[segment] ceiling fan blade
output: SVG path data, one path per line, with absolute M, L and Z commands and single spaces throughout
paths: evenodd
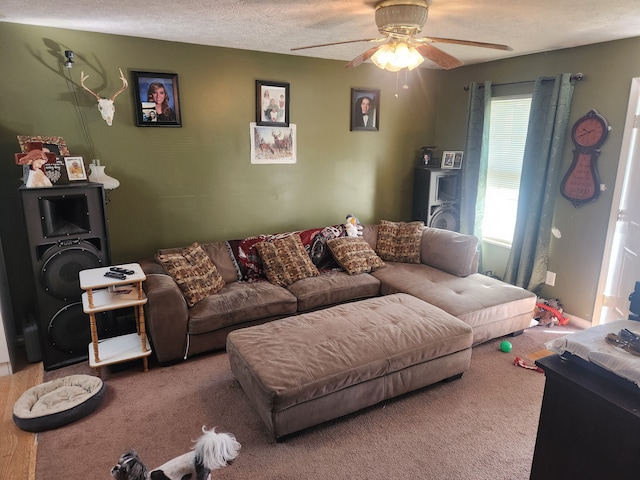
M 437 48 L 430 44 L 426 43 L 415 47 L 421 55 L 427 58 L 440 66 L 446 70 L 458 67 L 464 65 L 461 61 Z
M 364 42 L 377 42 L 386 40 L 386 38 L 376 38 L 372 39 L 364 39 L 345 41 L 335 42 L 308 46 L 292 48 L 289 50 L 293 51 L 321 47 L 338 45 L 343 44 L 355 43 Z
M 445 38 L 437 37 L 424 37 L 420 39 L 415 39 L 418 41 L 422 41 L 438 43 L 446 43 L 463 45 L 479 47 L 495 49 L 501 50 L 512 51 L 513 49 L 506 45 L 489 43 L 463 40 Z
M 380 45 L 373 47 L 363 53 L 355 58 L 345 66 L 345 68 L 356 67 L 360 65 L 365 62 L 374 55 L 374 53 L 382 46 Z

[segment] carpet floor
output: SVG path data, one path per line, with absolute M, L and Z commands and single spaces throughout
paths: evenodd
M 402 479 L 488 479 L 523 480 L 529 477 L 544 386 L 544 375 L 536 371 L 515 366 L 514 359 L 519 355 L 531 366 L 535 359 L 545 354 L 544 342 L 571 332 L 573 327 L 532 327 L 519 336 L 505 338 L 513 344 L 513 350 L 506 354 L 499 349 L 499 338 L 473 348 L 471 367 L 459 380 L 437 384 L 304 431 L 277 442 L 271 437 L 230 370 L 226 353 L 220 352 L 202 356 L 168 367 L 160 367 L 151 362 L 149 371 L 143 374 L 140 362 L 128 369 L 103 372 L 107 390 L 104 402 L 99 409 L 87 417 L 67 426 L 38 434 L 36 480 L 63 478 L 67 480 L 108 479 L 111 467 L 125 449 L 134 448 L 148 467 L 155 467 L 189 450 L 204 426 L 233 433 L 243 446 L 240 455 L 232 465 L 215 472 L 214 479 Z M 45 373 L 45 381 L 76 373 L 93 374 L 87 364 L 83 363 Z

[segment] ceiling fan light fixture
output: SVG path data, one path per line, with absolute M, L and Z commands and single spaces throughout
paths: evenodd
M 395 49 L 393 45 L 389 43 L 381 46 L 373 55 L 371 58 L 372 63 L 373 63 L 379 68 L 383 70 L 387 68 L 395 54 Z
M 370 59 L 380 69 L 396 72 L 404 68 L 412 70 L 421 64 L 424 60 L 421 54 L 417 51 L 415 47 L 405 42 L 391 42 L 380 47 Z

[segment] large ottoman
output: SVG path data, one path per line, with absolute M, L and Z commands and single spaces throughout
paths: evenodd
M 394 294 L 337 306 L 231 332 L 227 339 L 227 350 L 231 369 L 254 407 L 272 434 L 278 438 L 317 424 L 351 413 L 382 401 L 446 379 L 459 377 L 469 368 L 471 356 L 472 330 L 468 325 L 440 309 L 407 294 Z

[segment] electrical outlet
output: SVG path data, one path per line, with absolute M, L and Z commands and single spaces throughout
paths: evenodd
M 546 278 L 545 283 L 550 286 L 554 286 L 555 285 L 556 277 L 556 273 L 551 271 L 547 271 L 546 274 Z

